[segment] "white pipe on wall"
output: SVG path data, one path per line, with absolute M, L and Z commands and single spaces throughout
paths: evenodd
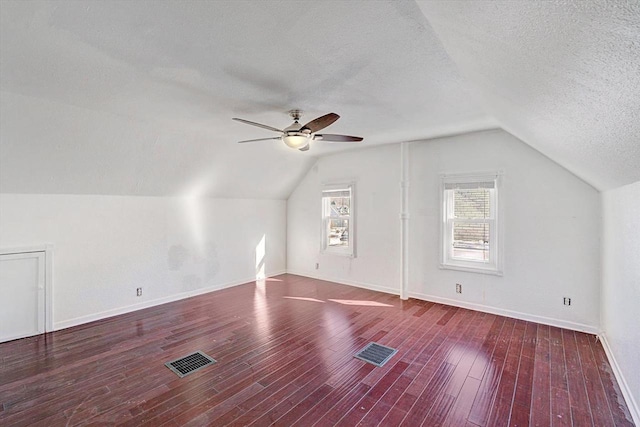
M 401 281 L 400 297 L 403 301 L 408 299 L 409 262 L 409 217 L 410 219 L 409 210 L 409 148 L 408 143 L 404 142 L 400 146 L 401 160 L 401 211 L 400 215 L 401 225 Z

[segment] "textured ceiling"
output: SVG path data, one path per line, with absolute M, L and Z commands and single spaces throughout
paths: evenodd
M 420 1 L 419 5 L 462 75 L 480 93 L 484 109 L 499 121 L 502 127 L 601 190 L 608 189 L 640 180 L 640 2 L 635 0 L 591 1 L 541 1 L 447 2 Z
M 0 4 L 0 192 L 153 195 L 198 194 L 219 197 L 286 198 L 317 156 L 353 148 L 348 145 L 315 143 L 309 152 L 293 151 L 278 141 L 239 145 L 236 140 L 274 136 L 270 132 L 231 121 L 234 116 L 283 128 L 291 123 L 285 112 L 295 107 L 306 111 L 303 121 L 333 111 L 343 117 L 326 131 L 364 136 L 366 146 L 432 137 L 501 126 L 602 190 L 640 179 L 638 13 L 638 3 L 468 2 L 360 1 L 277 2 L 273 1 L 28 2 L 3 0 Z
M 366 137 L 364 146 L 494 127 L 497 123 L 484 113 L 414 2 L 362 2 L 158 1 L 117 2 L 1 2 L 0 67 L 1 112 L 0 190 L 6 192 L 159 195 L 202 194 L 220 197 L 286 198 L 316 156 L 349 148 L 348 144 L 314 144 L 309 152 L 293 151 L 279 141 L 239 145 L 236 140 L 276 136 L 268 131 L 231 121 L 234 116 L 283 128 L 292 122 L 285 112 L 296 107 L 306 111 L 303 121 L 334 111 L 343 117 L 326 131 Z

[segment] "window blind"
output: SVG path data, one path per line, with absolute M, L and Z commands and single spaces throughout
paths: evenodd
M 350 190 L 324 190 L 322 194 L 323 194 L 323 197 L 350 197 L 351 193 Z
M 444 185 L 445 190 L 461 190 L 484 189 L 495 189 L 495 181 L 480 181 L 478 182 L 445 182 Z

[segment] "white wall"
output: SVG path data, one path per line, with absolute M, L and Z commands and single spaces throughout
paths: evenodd
M 410 144 L 409 296 L 438 301 L 593 332 L 599 331 L 600 229 L 600 196 L 596 190 L 566 170 L 504 131 L 489 131 Z M 288 201 L 287 266 L 290 272 L 369 287 L 394 293 L 400 293 L 400 153 L 399 144 L 322 158 L 297 187 Z M 504 277 L 439 269 L 439 174 L 504 170 L 505 240 Z M 357 258 L 352 259 L 320 254 L 320 194 L 322 182 L 351 178 L 357 185 Z M 463 284 L 463 294 L 455 294 L 455 283 Z M 573 300 L 570 308 L 563 305 L 565 295 Z M 314 270 L 316 261 L 320 263 L 320 270 Z
M 635 418 L 635 423 L 640 423 L 640 376 L 637 371 L 640 360 L 640 323 L 638 309 L 640 298 L 640 181 L 629 185 L 603 193 L 603 253 L 602 312 L 602 326 L 605 338 L 604 343 L 624 392 L 628 404 Z
M 598 333 L 599 315 L 600 244 L 600 199 L 599 192 L 563 168 L 504 131 L 497 130 L 410 144 L 410 208 L 412 216 L 410 222 L 410 295 L 481 309 L 485 309 L 511 316 Z M 459 173 L 504 170 L 503 189 L 500 200 L 504 207 L 504 276 L 496 276 L 439 269 L 439 173 Z M 455 294 L 455 283 L 462 284 L 463 294 Z M 563 297 L 571 297 L 572 305 L 568 307 L 563 305 Z
M 344 153 L 320 158 L 293 192 L 287 203 L 287 270 L 292 273 L 366 287 L 392 293 L 399 293 L 399 258 L 400 224 L 398 215 L 400 202 L 399 183 L 399 145 L 386 145 L 381 147 Z M 355 182 L 356 248 L 356 257 L 352 258 L 338 255 L 320 254 L 321 240 L 321 193 L 323 184 Z M 314 268 L 319 262 L 319 270 Z
M 28 195 L 0 194 L 0 248 L 15 247 L 47 243 L 53 244 L 54 327 L 61 328 L 256 279 L 256 249 L 265 235 L 265 265 L 267 276 L 285 271 L 286 202 L 278 200 L 202 199 L 118 196 L 52 195 Z M 143 287 L 143 297 L 136 297 L 136 287 Z

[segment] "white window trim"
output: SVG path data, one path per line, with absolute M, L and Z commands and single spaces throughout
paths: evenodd
M 440 204 L 441 208 L 440 219 L 440 259 L 439 268 L 502 276 L 504 263 L 504 196 L 502 191 L 504 171 L 492 172 L 455 174 L 440 174 Z M 495 208 L 493 218 L 488 221 L 494 225 L 490 228 L 491 232 L 490 262 L 474 261 L 455 259 L 449 255 L 451 244 L 449 234 L 450 228 L 447 213 L 452 207 L 447 206 L 448 201 L 445 195 L 445 184 L 472 182 L 484 182 L 487 181 L 495 181 L 494 204 Z
M 321 193 L 321 231 L 321 244 L 320 253 L 327 254 L 356 258 L 356 221 L 355 184 L 352 182 L 338 184 L 327 184 L 323 185 Z M 349 227 L 349 243 L 348 247 L 333 247 L 327 245 L 328 239 L 327 233 L 328 229 L 327 224 L 327 217 L 325 217 L 324 194 L 326 191 L 347 190 L 347 188 L 350 192 Z

